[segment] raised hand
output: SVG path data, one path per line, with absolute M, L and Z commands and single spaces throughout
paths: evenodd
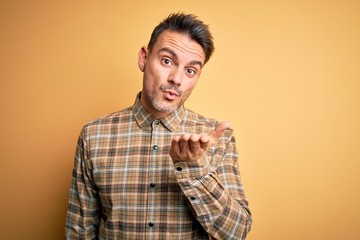
M 210 147 L 219 139 L 226 129 L 230 128 L 230 122 L 222 122 L 217 125 L 215 129 L 209 133 L 199 134 L 185 134 L 181 136 L 174 136 L 171 143 L 170 151 L 169 153 L 174 162 L 183 161 L 190 161 L 199 159 L 206 151 Z

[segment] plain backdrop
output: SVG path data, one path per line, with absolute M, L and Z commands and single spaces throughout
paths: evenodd
M 214 36 L 216 48 L 214 56 L 204 68 L 199 83 L 185 106 L 206 116 L 231 122 L 236 134 L 242 178 L 253 215 L 253 227 L 248 240 L 301 240 L 305 239 L 350 240 L 360 239 L 360 187 L 360 2 L 355 0 L 250 1 L 236 0 L 210 1 L 206 0 L 98 1 L 6 1 L 0 1 L 0 176 L 1 189 L 0 208 L 0 239 L 63 239 L 64 224 L 76 142 L 82 126 L 91 120 L 132 105 L 142 85 L 142 75 L 137 66 L 137 54 L 140 48 L 147 43 L 154 26 L 172 12 L 194 13 L 209 25 Z

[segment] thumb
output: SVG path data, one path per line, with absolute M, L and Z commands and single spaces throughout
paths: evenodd
M 210 138 L 214 139 L 212 140 L 214 141 L 218 140 L 220 137 L 225 131 L 225 130 L 230 128 L 231 126 L 230 122 L 224 121 L 226 122 L 223 122 L 219 123 L 216 127 L 210 134 Z

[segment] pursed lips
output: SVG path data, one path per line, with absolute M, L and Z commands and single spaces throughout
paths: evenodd
M 162 85 L 160 86 L 160 90 L 161 90 L 166 94 L 168 94 L 172 96 L 179 97 L 182 95 L 182 91 L 178 89 L 174 86 L 170 86 Z
M 179 96 L 179 95 L 176 91 L 170 90 L 166 90 L 163 92 L 168 93 L 172 95 Z

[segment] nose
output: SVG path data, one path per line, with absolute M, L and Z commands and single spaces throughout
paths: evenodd
M 180 86 L 183 80 L 183 72 L 178 68 L 173 68 L 169 76 L 168 81 L 169 82 L 177 86 Z

